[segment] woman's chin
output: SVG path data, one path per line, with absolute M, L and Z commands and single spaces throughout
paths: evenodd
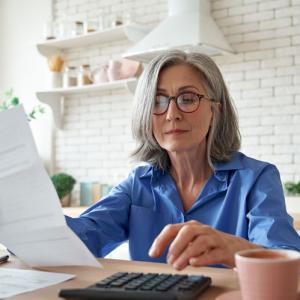
M 166 146 L 168 147 L 164 147 L 166 151 L 170 154 L 175 153 L 179 154 L 180 153 L 188 152 L 192 150 L 192 147 L 188 147 L 187 145 L 173 144 L 171 145 Z

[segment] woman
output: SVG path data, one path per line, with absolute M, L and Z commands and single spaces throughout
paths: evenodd
M 190 264 L 196 266 L 215 264 L 234 266 L 234 253 L 239 250 L 259 247 L 293 249 L 300 250 L 300 240 L 292 225 L 292 220 L 287 213 L 279 173 L 275 166 L 268 163 L 252 159 L 238 152 L 240 145 L 240 136 L 235 112 L 222 76 L 216 64 L 207 56 L 194 53 L 188 54 L 178 51 L 171 51 L 156 58 L 148 65 L 140 78 L 136 93 L 132 127 L 137 146 L 133 156 L 139 161 L 149 163 L 133 170 L 127 179 L 114 188 L 109 195 L 91 207 L 78 218 L 66 217 L 68 224 L 87 246 L 96 257 L 104 256 L 124 241 L 129 240 L 130 257 L 135 260 L 167 262 L 179 270 Z

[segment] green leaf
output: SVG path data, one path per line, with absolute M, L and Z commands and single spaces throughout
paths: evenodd
M 10 89 L 4 92 L 4 97 L 5 95 L 6 99 L 12 98 L 13 96 L 13 90 L 11 87 Z
M 295 190 L 296 188 L 296 193 L 299 194 L 300 194 L 300 180 L 296 185 Z
M 44 107 L 40 105 L 39 106 L 38 108 L 40 113 L 45 113 L 45 107 Z
M 284 185 L 286 192 L 291 195 L 295 195 L 300 194 L 300 181 L 297 183 L 290 181 L 289 181 L 284 184 Z
M 34 109 L 33 111 L 29 113 L 29 117 L 32 119 L 36 119 L 35 113 Z
M 6 110 L 7 108 L 5 102 L 3 102 L 0 106 L 0 110 Z
M 15 106 L 19 105 L 20 102 L 18 97 L 13 97 L 11 100 L 11 105 Z
M 22 102 L 18 99 L 20 98 L 13 95 L 13 90 L 12 88 L 4 92 L 4 96 L 5 100 L 4 98 L 1 104 L 0 102 L 0 111 L 6 110 L 10 108 L 11 107 L 17 106 Z M 42 105 L 38 105 L 34 107 L 31 112 L 27 114 L 27 119 L 28 121 L 35 120 L 37 116 L 35 116 L 39 113 L 45 113 L 45 109 Z
M 76 181 L 72 176 L 66 173 L 58 173 L 51 176 L 51 179 L 58 195 L 61 200 L 65 195 L 66 195 L 71 192 L 73 188 Z

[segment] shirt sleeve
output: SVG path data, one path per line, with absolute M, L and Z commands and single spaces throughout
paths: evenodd
M 252 242 L 268 248 L 273 248 L 292 249 L 300 251 L 300 239 L 292 224 L 293 220 L 288 214 L 286 210 L 284 195 L 279 173 L 277 169 L 274 165 L 268 164 L 262 171 L 258 177 L 248 198 L 248 210 L 247 217 L 249 221 L 248 233 L 249 239 Z
M 133 174 L 130 174 L 128 178 L 119 185 L 113 188 L 109 194 L 84 212 L 77 218 L 72 218 L 68 216 L 64 216 L 68 225 L 85 244 L 96 257 L 102 257 L 106 255 L 118 246 L 128 239 L 128 221 L 131 203 L 131 188 L 133 180 Z

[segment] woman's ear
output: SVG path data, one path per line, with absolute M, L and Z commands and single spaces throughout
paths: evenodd
M 221 113 L 222 104 L 219 102 L 215 102 L 214 104 L 213 102 L 214 109 L 219 113 Z
M 211 106 L 212 116 L 210 120 L 210 124 L 209 126 L 211 127 L 215 113 L 216 113 L 220 114 L 221 112 L 221 108 L 222 106 L 220 102 L 213 102 Z
M 219 114 L 221 111 L 222 106 L 221 102 L 211 102 L 211 110 L 212 112 L 217 111 Z

